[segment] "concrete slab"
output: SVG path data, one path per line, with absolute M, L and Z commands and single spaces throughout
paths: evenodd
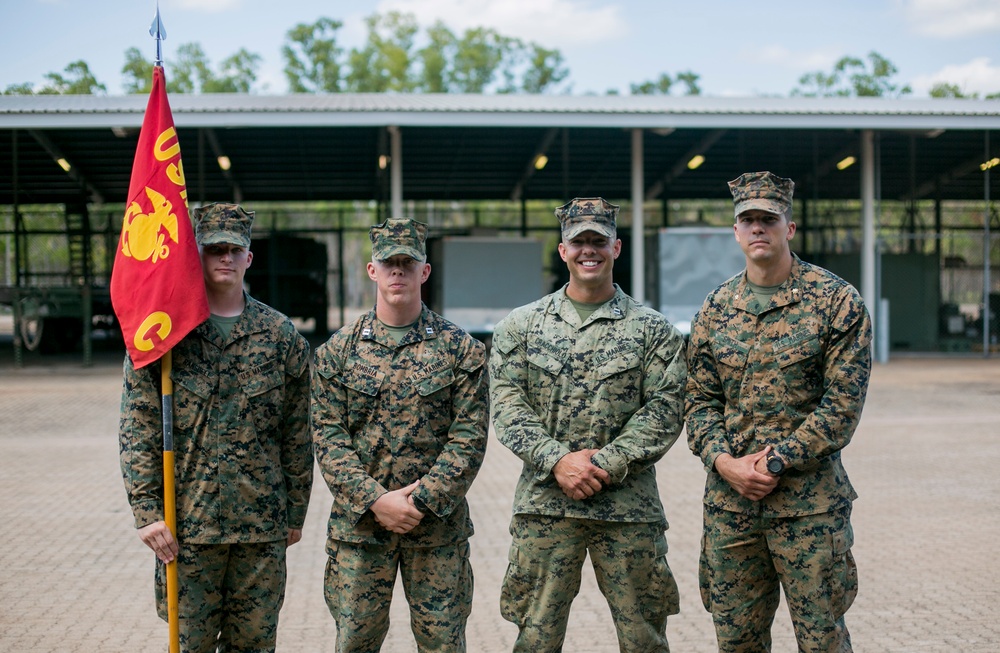
M 1000 534 L 1000 359 L 901 358 L 876 368 L 861 427 L 843 457 L 860 497 L 855 506 L 856 555 L 862 581 L 859 596 L 847 619 L 857 651 L 939 653 L 996 650 L 1000 576 L 995 553 Z M 84 368 L 75 360 L 16 368 L 0 360 L 0 552 L 0 650 L 17 653 L 164 650 L 167 626 L 155 616 L 152 585 L 153 557 L 135 535 L 118 468 L 117 431 L 121 365 L 119 354 L 98 358 L 93 367 Z M 469 652 L 510 651 L 517 629 L 499 616 L 498 601 L 510 538 L 506 528 L 519 461 L 493 439 L 470 497 L 477 532 L 471 543 L 477 591 L 468 629 Z M 681 440 L 657 466 L 661 492 L 671 525 L 669 560 L 681 588 L 682 612 L 667 624 L 672 649 L 684 653 L 716 651 L 711 620 L 700 604 L 697 588 L 700 506 L 704 472 Z M 330 496 L 318 473 L 304 539 L 289 551 L 289 585 L 279 628 L 278 651 L 333 652 L 335 628 L 323 601 L 324 531 Z M 564 650 L 582 653 L 618 652 L 611 617 L 588 567 L 574 607 Z M 415 652 L 401 588 L 392 605 L 392 627 L 382 651 L 393 653 Z M 774 651 L 795 651 L 789 619 L 782 605 L 774 626 Z

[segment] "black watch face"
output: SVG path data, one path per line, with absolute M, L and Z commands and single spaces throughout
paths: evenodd
M 782 461 L 775 457 L 768 459 L 767 464 L 767 469 L 772 473 L 777 474 L 783 471 L 784 466 Z

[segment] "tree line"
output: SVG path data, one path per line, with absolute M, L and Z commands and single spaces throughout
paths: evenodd
M 362 46 L 346 50 L 337 43 L 342 22 L 323 16 L 313 23 L 299 23 L 287 31 L 281 51 L 286 79 L 291 93 L 386 92 L 413 93 L 565 93 L 569 70 L 560 51 L 504 35 L 491 28 L 475 27 L 456 34 L 440 21 L 425 29 L 422 39 L 415 15 L 393 11 L 366 17 L 367 39 Z M 214 68 L 199 43 L 179 45 L 174 59 L 165 61 L 168 93 L 253 93 L 262 57 L 242 47 Z M 789 95 L 808 97 L 900 97 L 913 93 L 911 88 L 896 81 L 897 69 L 888 59 L 873 50 L 865 58 L 846 56 L 836 62 L 831 71 L 814 71 L 802 75 Z M 8 85 L 2 93 L 7 95 L 58 94 L 107 94 L 107 86 L 98 80 L 83 59 L 69 63 L 62 72 L 48 72 L 40 89 L 28 82 Z M 699 75 L 689 70 L 661 74 L 658 78 L 629 85 L 631 95 L 700 95 Z M 126 50 L 122 71 L 124 92 L 144 95 L 150 91 L 153 63 L 134 47 Z M 978 98 L 978 94 L 965 92 L 958 84 L 938 83 L 930 91 L 931 97 Z M 1000 98 L 999 92 L 986 95 L 987 100 Z

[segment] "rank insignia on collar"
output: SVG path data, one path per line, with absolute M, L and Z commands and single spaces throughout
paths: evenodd
M 426 328 L 425 326 L 425 331 L 426 335 L 433 335 L 434 333 L 434 331 L 432 327 L 428 326 Z
M 622 312 L 619 307 L 614 307 L 613 310 L 614 315 L 619 316 L 623 315 L 622 314 Z
M 363 329 L 362 333 L 362 337 L 370 337 L 372 333 L 371 329 L 367 327 Z
M 799 301 L 800 299 L 800 292 L 798 288 L 794 288 L 790 291 L 792 292 L 793 300 L 795 301 Z

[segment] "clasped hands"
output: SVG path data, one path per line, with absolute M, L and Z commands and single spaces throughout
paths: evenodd
M 425 515 L 416 508 L 412 495 L 419 486 L 419 479 L 403 488 L 387 492 L 378 498 L 370 507 L 377 523 L 391 532 L 399 534 L 406 534 L 418 525 Z
M 591 458 L 600 449 L 586 449 L 566 454 L 553 467 L 552 472 L 557 482 L 565 495 L 571 499 L 579 501 L 593 496 L 611 484 L 611 478 L 609 473 L 592 462 Z
M 779 482 L 779 477 L 769 473 L 766 468 L 766 457 L 772 450 L 772 446 L 766 446 L 763 450 L 737 458 L 725 453 L 719 455 L 715 461 L 715 470 L 742 496 L 755 501 L 759 501 L 772 492 Z

